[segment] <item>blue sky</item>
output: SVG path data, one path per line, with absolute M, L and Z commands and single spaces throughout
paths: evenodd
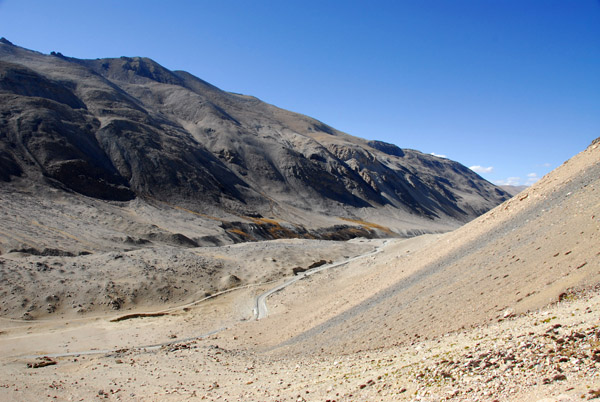
M 529 184 L 580 151 L 600 135 L 600 0 L 533 0 L 311 1 L 256 1 L 58 0 L 0 0 L 0 34 L 20 46 L 47 53 L 53 50 L 77 58 L 148 56 L 170 69 L 185 70 L 225 90 L 252 95 L 283 108 L 309 115 L 352 135 L 391 142 L 399 146 L 447 156 L 477 170 L 485 178 L 496 183 Z

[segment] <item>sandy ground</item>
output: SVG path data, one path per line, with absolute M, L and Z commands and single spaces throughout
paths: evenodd
M 293 274 L 293 269 L 298 267 L 305 268 L 321 260 L 331 261 L 372 250 L 373 246 L 357 241 L 342 242 L 290 239 L 229 245 L 218 247 L 184 248 L 159 245 L 139 250 L 97 253 L 79 256 L 33 256 L 20 253 L 11 253 L 0 256 L 0 296 L 3 302 L 0 308 L 2 317 L 20 321 L 81 317 L 111 312 L 158 311 L 188 304 L 229 289 L 272 282 Z
M 528 314 L 509 318 L 470 330 L 448 333 L 436 339 L 415 341 L 409 345 L 337 355 L 326 354 L 309 354 L 301 358 L 290 356 L 274 356 L 228 346 L 237 337 L 244 336 L 244 322 L 237 326 L 235 331 L 225 331 L 202 340 L 185 341 L 149 350 L 129 348 L 107 353 L 51 358 L 57 364 L 39 368 L 27 368 L 27 364 L 45 361 L 31 357 L 3 357 L 0 394 L 6 400 L 56 399 L 61 400 L 89 400 L 97 398 L 115 400 L 227 400 L 231 401 L 292 400 L 372 401 L 377 400 L 522 400 L 526 401 L 591 399 L 600 388 L 598 313 L 600 294 L 596 288 L 584 292 L 572 293 L 561 302 Z M 117 324 L 110 333 L 120 332 L 118 325 L 127 326 L 127 332 L 144 327 L 163 332 L 180 330 L 185 324 L 169 316 L 168 321 L 149 319 Z M 199 309 L 189 313 L 190 318 L 204 311 Z
M 93 349 L 106 350 L 167 342 L 172 339 L 193 337 L 254 318 L 255 299 L 258 294 L 282 282 L 278 261 L 286 260 L 289 265 L 285 273 L 286 277 L 292 276 L 291 267 L 299 266 L 306 267 L 322 259 L 342 261 L 356 254 L 369 252 L 384 241 L 357 239 L 347 242 L 337 242 L 298 240 L 281 240 L 259 243 L 248 243 L 218 248 L 194 249 L 196 253 L 208 256 L 224 258 L 222 253 L 227 252 L 228 267 L 240 267 L 235 273 L 245 278 L 239 271 L 257 273 L 242 284 L 216 292 L 208 296 L 198 291 L 196 296 L 180 304 L 152 305 L 148 308 L 138 305 L 131 309 L 83 314 L 57 311 L 45 314 L 40 318 L 28 320 L 0 316 L 2 324 L 0 355 L 5 356 L 24 352 L 30 354 L 65 353 Z M 111 321 L 135 313 L 156 313 L 165 315 L 117 322 Z M 73 298 L 86 293 L 73 284 Z M 136 278 L 135 275 L 124 273 L 124 277 Z M 110 270 L 105 270 L 100 273 L 106 276 Z M 266 281 L 262 275 L 270 273 Z
M 301 400 L 344 401 L 403 400 L 588 400 L 600 395 L 600 335 L 599 330 L 600 284 L 600 148 L 595 144 L 518 196 L 454 232 L 388 242 L 382 252 L 303 279 L 268 299 L 270 316 L 258 321 L 251 319 L 255 296 L 280 282 L 237 290 L 164 315 L 111 322 L 112 316 L 4 322 L 0 340 L 0 398 L 10 400 L 54 399 L 67 400 L 113 399 L 118 400 L 225 400 L 230 401 Z M 272 243 L 262 245 L 228 247 L 217 250 L 223 257 L 243 260 L 256 269 L 271 259 L 273 273 L 277 271 L 277 261 L 284 260 L 292 247 Z M 372 250 L 379 242 L 357 241 L 331 248 L 331 260 Z M 314 251 L 302 254 L 305 244 L 295 250 L 299 263 L 323 257 Z M 69 352 L 76 354 L 39 359 L 35 356 Z

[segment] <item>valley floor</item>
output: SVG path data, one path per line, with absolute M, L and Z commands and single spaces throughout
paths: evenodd
M 444 400 L 525 400 L 584 400 L 600 396 L 600 289 L 594 288 L 564 293 L 559 300 L 533 312 L 516 315 L 510 310 L 493 322 L 436 336 L 424 332 L 417 338 L 390 347 L 346 353 L 327 350 L 298 354 L 298 348 L 272 347 L 284 333 L 272 328 L 286 321 L 286 308 L 307 285 L 307 281 L 329 282 L 334 278 L 352 277 L 372 269 L 366 260 L 298 283 L 268 300 L 273 316 L 257 322 L 244 315 L 252 309 L 254 297 L 266 288 L 248 289 L 230 293 L 169 315 L 110 322 L 107 317 L 65 322 L 53 321 L 6 326 L 0 335 L 0 399 L 5 400 L 142 400 L 305 401 Z M 425 236 L 420 238 L 393 242 L 394 250 L 419 249 L 439 240 L 439 236 Z M 88 350 L 90 354 L 43 358 L 35 357 L 42 349 L 45 353 Z M 137 346 L 167 342 L 164 346 L 143 349 Z M 197 339 L 189 339 L 224 327 L 229 328 Z

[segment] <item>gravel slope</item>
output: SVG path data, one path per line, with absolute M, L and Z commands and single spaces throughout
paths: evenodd
M 509 309 L 517 313 L 533 310 L 555 300 L 566 289 L 600 282 L 599 264 L 600 254 L 600 206 L 598 189 L 600 185 L 600 152 L 598 142 L 547 176 L 534 186 L 476 220 L 453 232 L 441 236 L 434 242 L 410 253 L 402 253 L 393 249 L 377 258 L 370 270 L 359 281 L 347 283 L 341 278 L 338 286 L 330 281 L 315 284 L 315 290 L 321 286 L 331 289 L 329 300 L 351 295 L 344 311 L 327 311 L 319 306 L 328 304 L 324 299 L 311 304 L 308 298 L 300 298 L 294 308 L 307 307 L 299 320 L 312 323 L 301 333 L 280 333 L 280 337 L 286 338 L 282 345 L 296 350 L 300 353 L 325 347 L 336 352 L 388 346 L 422 337 L 439 336 L 446 332 L 498 320 Z

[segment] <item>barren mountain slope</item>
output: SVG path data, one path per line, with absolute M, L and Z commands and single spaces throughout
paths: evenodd
M 45 55 L 18 47 L 3 39 L 0 43 L 0 163 L 3 181 L 48 184 L 99 199 L 127 202 L 132 199 L 157 200 L 227 220 L 254 223 L 251 218 L 268 218 L 287 225 L 292 234 L 302 235 L 306 229 L 323 228 L 321 219 L 341 218 L 352 219 L 337 223 L 355 227 L 358 219 L 386 225 L 401 235 L 448 230 L 470 220 L 508 198 L 507 194 L 458 163 L 376 141 L 368 141 L 349 136 L 311 118 L 274 107 L 252 97 L 225 92 L 185 72 L 168 70 L 149 59 L 123 57 L 116 59 L 79 60 L 57 54 Z M 276 237 L 267 229 L 255 239 Z M 242 226 L 236 224 L 237 229 L 251 236 Z M 235 240 L 245 240 L 242 234 Z
M 597 139 L 592 145 L 519 195 L 456 231 L 424 241 L 418 239 L 389 246 L 384 253 L 357 267 L 320 281 L 314 277 L 306 290 L 287 297 L 287 290 L 273 299 L 272 303 L 285 304 L 285 309 L 257 325 L 261 332 L 278 334 L 274 338 L 264 337 L 270 347 L 289 349 L 298 353 L 323 350 L 335 353 L 377 348 L 439 335 L 462 328 L 500 320 L 508 316 L 539 308 L 559 298 L 569 288 L 590 286 L 600 283 L 600 144 Z M 290 317 L 294 317 L 293 325 L 283 325 L 283 321 L 290 322 Z
M 251 293 L 245 289 L 169 315 L 112 322 L 97 318 L 83 320 L 11 323 L 0 334 L 0 396 L 12 400 L 32 400 L 44 395 L 57 399 L 227 400 L 344 401 L 445 400 L 468 401 L 568 401 L 596 399 L 600 393 L 600 322 L 597 314 L 600 304 L 598 259 L 600 199 L 597 194 L 600 165 L 600 142 L 598 141 L 520 195 L 457 231 L 443 235 L 429 235 L 403 240 L 392 240 L 382 253 L 303 279 L 268 299 L 270 316 L 258 321 L 239 321 L 252 307 Z M 218 254 L 243 259 L 262 245 L 258 243 L 212 249 Z M 71 351 L 74 355 L 43 358 L 30 355 Z M 282 250 L 277 247 L 262 248 L 266 257 Z M 294 251 L 295 258 L 303 255 L 301 243 Z M 260 259 L 248 264 L 261 265 Z M 159 343 L 156 347 L 139 347 Z
M 197 247 L 222 246 L 238 242 L 287 238 L 345 240 L 357 237 L 409 236 L 452 229 L 499 203 L 507 195 L 458 163 L 379 142 L 370 142 L 346 135 L 313 119 L 271 106 L 251 97 L 227 93 L 187 73 L 168 70 L 146 58 L 79 60 L 57 54 L 45 55 L 18 47 L 3 38 L 0 42 L 0 260 L 2 314 L 13 318 L 40 319 L 45 317 L 157 306 L 162 308 L 195 300 L 195 296 L 218 291 L 228 286 L 227 277 L 241 286 L 286 276 L 297 262 L 279 259 L 240 273 L 238 266 L 198 255 Z M 331 246 L 331 253 L 317 251 L 301 260 L 307 264 L 342 253 Z M 297 242 L 311 250 L 316 242 Z

